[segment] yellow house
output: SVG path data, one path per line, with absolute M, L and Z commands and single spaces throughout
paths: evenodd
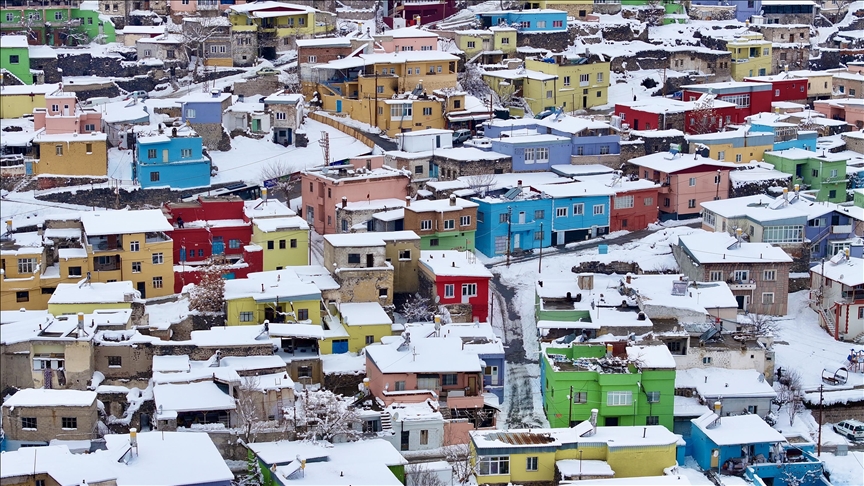
M 341 323 L 348 335 L 348 351 L 358 353 L 368 345 L 381 342 L 382 337 L 393 335 L 392 327 L 393 322 L 378 302 L 365 302 L 363 303 L 341 303 L 338 307 L 338 316 Z M 338 343 L 333 343 L 334 350 Z
M 48 301 L 48 310 L 50 314 L 57 316 L 82 312 L 89 314 L 93 313 L 97 310 L 112 309 L 131 309 L 133 301 L 141 297 L 129 281 L 107 283 L 99 282 L 92 282 L 83 284 L 71 283 L 59 283 Z
M 251 273 L 244 279 L 225 280 L 226 321 L 228 325 L 258 325 L 266 320 L 272 323 L 307 323 L 321 326 L 322 293 L 315 284 L 303 282 L 291 268 L 277 271 L 270 271 Z
M 471 30 L 455 31 L 455 41 L 459 49 L 465 53 L 467 62 L 473 62 L 479 58 L 480 62 L 486 64 L 498 63 L 504 58 L 511 57 L 516 51 L 516 39 L 517 29 L 510 27 L 501 27 L 495 26 L 485 30 Z
M 276 37 L 274 45 L 289 44 L 294 38 L 316 34 L 323 34 L 334 29 L 333 14 L 302 5 L 286 3 L 268 2 L 251 2 L 241 5 L 235 5 L 227 9 L 227 13 L 232 32 L 255 32 L 260 35 Z M 267 40 L 259 37 L 259 43 Z
M 736 81 L 742 81 L 746 77 L 772 75 L 772 42 L 765 40 L 761 33 L 749 32 L 738 37 L 727 43 L 727 49 L 731 54 L 730 75 Z
M 34 165 L 34 174 L 50 174 L 80 176 L 107 176 L 107 134 L 98 132 L 82 134 L 74 133 L 49 135 L 42 134 L 33 139 L 33 143 L 39 145 L 39 160 Z
M 174 282 L 173 259 L 173 241 L 164 233 L 173 229 L 160 209 L 132 211 L 127 210 L 113 211 L 103 211 L 82 213 L 81 220 L 85 235 L 85 248 L 90 270 L 84 277 L 90 282 L 111 282 L 130 281 L 142 298 L 162 297 L 173 294 Z
M 9 241 L 3 243 L 3 247 L 0 251 L 0 258 L 2 258 L 2 270 L 0 290 L 0 307 L 4 310 L 15 310 L 23 308 L 29 310 L 46 310 L 48 299 L 51 295 L 50 290 L 46 292 L 41 291 L 44 285 L 56 286 L 57 280 L 50 278 L 43 278 L 46 258 L 44 246 L 25 246 L 26 242 Z
M 471 460 L 476 470 L 477 484 L 495 484 L 551 482 L 559 478 L 563 480 L 578 479 L 582 470 L 581 479 L 621 478 L 663 475 L 663 470 L 676 464 L 678 437 L 663 426 L 617 426 L 595 427 L 587 420 L 571 428 L 492 431 L 470 431 Z
M 708 150 L 707 156 L 716 160 L 737 163 L 748 164 L 752 161 L 762 161 L 764 152 L 773 150 L 775 135 L 770 132 L 761 132 L 751 131 L 746 128 L 741 128 L 733 131 L 687 136 L 691 154 L 699 151 L 705 156 L 700 150 Z
M 43 84 L 41 85 L 9 85 L 0 86 L 0 118 L 18 118 L 24 115 L 31 114 L 35 108 L 43 108 L 46 106 L 45 101 L 45 95 L 58 90 L 59 86 L 56 84 Z
M 274 199 L 267 199 L 267 188 L 263 188 L 262 192 L 265 199 L 258 199 L 244 202 L 244 216 L 252 222 L 253 233 L 251 243 L 262 248 L 263 256 L 263 271 L 280 270 L 285 267 L 308 265 L 311 251 L 309 224 L 283 203 Z
M 830 99 L 833 94 L 833 72 L 804 70 L 788 71 L 789 76 L 795 78 L 804 78 L 808 79 L 807 92 L 808 99 Z

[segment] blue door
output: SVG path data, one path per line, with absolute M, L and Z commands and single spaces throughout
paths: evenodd
M 220 255 L 224 253 L 224 242 L 222 237 L 213 237 L 212 246 L 212 255 Z
M 348 352 L 348 339 L 344 339 L 340 340 L 332 340 L 332 354 L 343 354 Z
M 336 100 L 336 111 L 337 113 L 341 113 L 342 111 L 342 100 Z

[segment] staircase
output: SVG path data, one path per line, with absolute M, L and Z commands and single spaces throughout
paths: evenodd
M 381 427 L 382 431 L 392 430 L 392 420 L 391 416 L 389 412 L 381 412 L 381 418 L 380 416 L 381 423 Z
M 817 312 L 820 316 L 820 320 L 825 324 L 825 327 L 828 331 L 831 337 L 834 337 L 836 334 L 836 324 L 834 321 L 834 316 L 827 311 L 827 310 L 817 306 Z

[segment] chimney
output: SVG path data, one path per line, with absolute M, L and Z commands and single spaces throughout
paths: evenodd
M 625 277 L 626 282 L 627 284 L 631 284 L 632 282 L 632 273 L 628 272 Z
M 521 190 L 523 186 L 523 184 L 522 180 L 518 180 L 517 183 L 517 188 L 519 188 Z
M 611 358 L 613 355 L 613 344 L 609 343 L 607 343 L 606 346 L 606 356 L 607 358 Z
M 590 436 L 592 436 L 596 434 L 597 423 L 598 413 L 598 409 L 591 409 L 591 413 L 589 421 L 592 426 L 591 433 L 590 431 Z
M 736 228 L 737 247 L 739 248 L 741 247 L 742 237 L 743 230 L 740 228 Z
M 788 202 L 788 188 L 783 187 L 783 197 L 786 202 Z
M 794 185 L 794 190 L 796 194 L 798 194 L 800 187 L 799 183 Z
M 719 401 L 715 401 L 714 404 L 714 413 L 718 416 L 718 420 L 722 415 L 722 403 Z
M 411 202 L 411 198 L 410 196 L 406 196 L 405 199 L 405 205 L 406 207 L 410 207 Z
M 341 206 L 343 209 L 347 207 L 348 200 L 346 196 L 343 196 L 341 199 Z
M 130 446 L 131 446 L 137 449 L 138 444 L 137 441 L 137 429 L 135 428 L 130 428 L 129 430 L 129 434 Z
M 83 312 L 79 312 L 78 314 L 77 312 L 77 327 L 80 331 L 84 329 L 84 314 Z
M 450 206 L 456 206 L 456 197 L 455 195 L 451 195 L 450 198 Z
M 265 203 L 268 199 L 268 189 L 265 187 L 264 186 L 261 190 L 262 198 Z

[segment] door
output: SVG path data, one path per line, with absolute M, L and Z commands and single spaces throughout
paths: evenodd
M 491 366 L 489 367 L 488 368 L 488 374 L 490 377 L 490 384 L 494 386 L 499 384 L 498 367 L 496 366 Z
M 410 444 L 410 432 L 408 431 L 403 431 L 401 432 L 400 441 L 400 450 L 405 451 L 409 450 Z
M 342 109 L 342 100 L 336 100 L 336 111 L 337 113 L 341 113 Z
M 518 223 L 520 224 L 524 224 L 525 222 L 525 212 L 520 212 L 518 216 Z
M 70 112 L 70 108 L 69 105 L 64 105 L 63 111 L 63 115 L 65 116 L 69 116 Z
M 167 149 L 163 149 L 162 152 L 162 161 L 167 163 L 169 160 L 169 152 Z
M 471 396 L 475 396 L 477 393 L 477 376 L 475 375 L 469 375 L 468 378 L 468 384 L 469 392 Z
M 258 119 L 252 119 L 252 130 L 253 132 L 257 132 L 260 131 L 260 120 Z
M 738 309 L 742 310 L 747 311 L 749 306 L 749 296 L 743 295 L 745 296 L 735 296 L 736 300 L 738 304 Z
M 136 287 L 138 291 L 141 295 L 141 298 L 144 299 L 146 298 L 146 283 L 144 282 L 137 282 Z
M 440 135 L 437 135 L 436 138 L 436 142 L 435 144 L 436 148 L 441 148 L 441 139 Z
M 369 268 L 370 268 L 374 266 L 374 255 L 372 254 L 367 254 L 366 257 L 366 267 Z
M 587 108 L 588 104 L 588 98 L 587 96 L 583 96 L 582 99 L 582 109 Z
M 222 237 L 213 237 L 212 245 L 212 249 L 211 253 L 214 255 L 220 255 L 224 253 L 224 242 Z
M 713 449 L 711 453 L 711 463 L 710 467 L 713 469 L 714 468 L 719 468 L 719 449 Z
M 344 354 L 348 352 L 348 339 L 342 339 L 340 340 L 333 340 L 332 345 L 332 354 Z
M 513 244 L 514 250 L 517 250 L 521 248 L 521 240 L 520 236 L 522 236 L 518 233 L 515 233 L 517 234 L 514 234 L 514 240 Z
M 560 231 L 556 233 L 557 237 L 557 245 L 561 245 L 565 244 L 565 240 L 566 234 L 564 231 Z

